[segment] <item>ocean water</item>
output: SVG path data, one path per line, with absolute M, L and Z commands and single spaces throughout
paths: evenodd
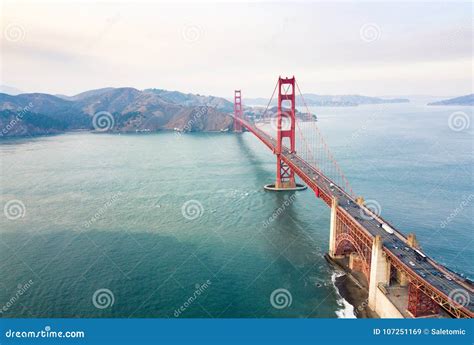
M 271 153 L 249 133 L 201 133 L 181 135 L 171 132 L 122 135 L 83 133 L 70 133 L 56 136 L 1 140 L 0 145 L 1 170 L 0 259 L 0 317 L 353 317 L 353 307 L 342 300 L 333 284 L 335 273 L 322 257 L 328 248 L 329 210 L 310 190 L 294 194 L 264 192 L 263 185 L 274 180 L 275 160 Z M 426 253 L 457 271 L 473 278 L 473 148 L 472 107 L 432 107 L 411 103 L 403 104 L 361 106 L 354 108 L 318 108 L 319 125 L 334 154 L 357 194 L 381 204 L 382 215 L 406 233 L 415 232 Z M 471 124 L 462 131 L 451 130 L 449 118 L 454 112 L 462 112 Z

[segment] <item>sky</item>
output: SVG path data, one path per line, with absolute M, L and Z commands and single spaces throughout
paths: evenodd
M 471 2 L 432 3 L 428 2 L 279 2 L 195 2 L 105 1 L 1 1 L 1 83 L 24 91 L 72 95 L 87 90 L 105 87 L 159 88 L 232 98 L 233 89 L 241 89 L 244 97 L 270 97 L 278 76 L 295 76 L 303 92 L 322 94 L 360 94 L 372 96 L 409 95 L 456 96 L 473 93 L 473 10 Z

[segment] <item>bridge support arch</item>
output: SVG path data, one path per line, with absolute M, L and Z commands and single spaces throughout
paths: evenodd
M 416 286 L 416 283 L 410 282 L 408 290 L 409 295 L 408 298 L 408 302 L 407 311 L 414 317 L 421 317 L 434 315 L 439 313 L 439 306 L 435 303 L 436 302 L 432 299 Z

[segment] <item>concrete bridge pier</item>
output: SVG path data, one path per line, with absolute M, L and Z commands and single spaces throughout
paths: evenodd
M 368 304 L 369 308 L 378 314 L 382 318 L 403 318 L 403 316 L 400 312 L 387 297 L 383 290 L 390 282 L 390 264 L 386 257 L 385 253 L 383 251 L 383 242 L 381 236 L 377 235 L 374 239 L 372 250 L 370 273 L 369 290 Z
M 372 247 L 371 265 L 370 272 L 369 293 L 368 304 L 371 309 L 375 311 L 376 307 L 376 301 L 377 291 L 379 283 L 386 284 L 388 283 L 389 270 L 387 269 L 389 265 L 383 253 L 382 246 L 382 240 L 379 234 L 374 239 Z
M 333 197 L 331 206 L 330 223 L 329 247 L 329 255 L 331 258 L 335 258 L 336 248 L 336 227 L 337 217 L 338 199 L 335 197 Z
M 400 286 L 404 287 L 408 286 L 409 281 L 408 280 L 406 273 L 399 271 L 397 271 L 397 281 L 398 281 Z

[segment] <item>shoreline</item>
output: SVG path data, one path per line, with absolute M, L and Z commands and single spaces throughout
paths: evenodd
M 0 135 L 0 139 L 17 139 L 34 138 L 54 136 L 77 133 L 88 133 L 96 135 L 106 134 L 119 135 L 138 134 L 136 135 L 154 134 L 162 132 L 168 133 L 173 132 L 179 133 L 181 135 L 187 134 L 204 133 L 209 133 L 213 134 L 218 133 L 233 133 L 233 130 L 211 130 L 191 131 L 187 132 L 183 131 L 177 131 L 173 129 L 164 128 L 151 131 L 103 131 L 105 132 L 90 130 L 92 129 L 75 129 L 50 133 L 24 134 L 26 135 Z
M 362 286 L 358 281 L 337 262 L 325 255 L 326 260 L 334 267 L 336 276 L 333 282 L 338 293 L 342 298 L 345 301 L 353 307 L 353 313 L 356 318 L 380 318 L 377 314 L 369 309 L 367 304 L 368 296 L 368 290 Z

